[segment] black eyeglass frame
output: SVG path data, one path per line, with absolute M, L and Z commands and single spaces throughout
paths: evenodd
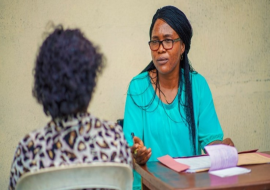
M 160 44 L 162 44 L 163 48 L 166 50 L 171 50 L 173 48 L 174 44 L 174 42 L 181 41 L 181 38 L 177 38 L 177 39 L 172 40 L 174 39 L 166 39 L 161 41 L 159 40 L 151 40 L 148 42 L 149 46 L 152 51 L 156 51 L 160 48 Z M 171 41 L 172 43 L 172 47 L 170 48 L 165 48 L 163 44 L 164 41 Z M 158 42 L 159 43 L 158 48 L 154 50 L 152 49 L 150 43 L 153 42 Z

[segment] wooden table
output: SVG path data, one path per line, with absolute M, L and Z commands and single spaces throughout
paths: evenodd
M 247 190 L 260 189 L 270 189 L 270 164 L 264 164 L 244 166 L 246 168 L 252 169 L 250 173 L 234 176 L 222 178 L 217 176 L 212 175 L 207 172 L 195 173 L 178 173 L 168 168 L 162 164 L 158 162 L 147 162 L 147 165 L 141 166 L 135 163 L 135 169 L 142 177 L 143 186 L 143 190 L 200 190 L 223 189 L 229 189 L 234 190 L 243 189 Z M 270 151 L 264 153 L 270 154 Z

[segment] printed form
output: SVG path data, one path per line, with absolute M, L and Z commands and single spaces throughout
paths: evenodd
M 234 147 L 229 146 L 225 145 L 210 145 L 205 147 L 206 150 L 209 156 L 205 156 L 186 158 L 178 158 L 174 160 L 178 162 L 189 166 L 191 167 L 185 171 L 191 173 L 196 172 L 205 171 L 209 170 L 209 173 L 215 175 L 222 177 L 229 176 L 237 175 L 250 172 L 252 170 L 244 168 L 236 167 L 238 162 L 238 154 L 236 148 Z

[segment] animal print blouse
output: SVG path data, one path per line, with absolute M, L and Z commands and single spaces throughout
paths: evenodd
M 55 119 L 48 123 L 44 128 L 36 130 L 28 134 L 20 141 L 15 153 L 11 169 L 9 188 L 11 190 L 15 189 L 16 184 L 19 178 L 25 173 L 31 171 L 35 171 L 44 168 L 83 163 L 89 163 L 97 161 L 100 162 L 109 162 L 128 163 L 132 168 L 132 162 L 130 149 L 124 137 L 121 126 L 111 122 L 99 120 L 99 119 L 87 113 L 79 113 L 74 115 Z

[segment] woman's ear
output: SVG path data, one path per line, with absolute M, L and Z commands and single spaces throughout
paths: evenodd
M 181 44 L 181 48 L 180 46 L 181 51 L 181 55 L 184 53 L 185 49 L 185 45 L 182 41 Z

